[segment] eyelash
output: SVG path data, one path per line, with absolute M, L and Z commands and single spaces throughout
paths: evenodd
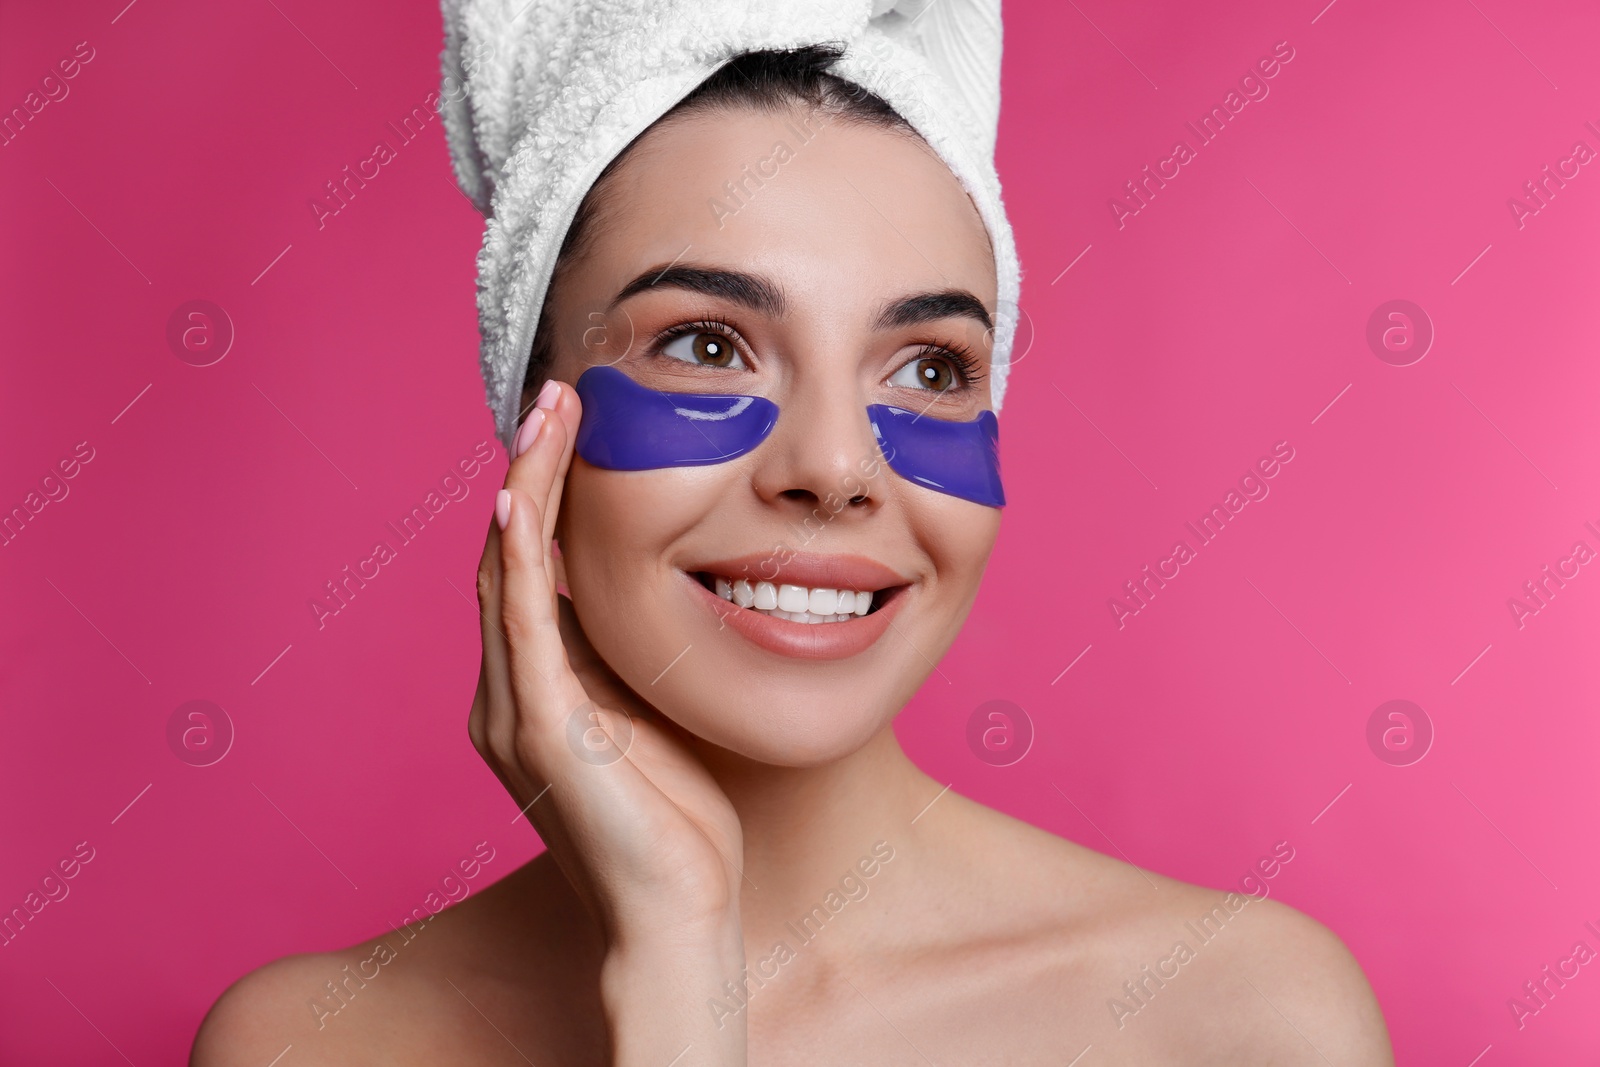
M 961 384 L 948 392 L 954 392 L 961 388 L 969 388 L 981 381 L 985 373 L 979 360 L 963 344 L 937 341 L 922 344 L 913 358 L 907 363 L 927 358 L 943 358 L 949 362 Z M 719 318 L 713 317 L 669 326 L 657 335 L 651 346 L 652 353 L 659 355 L 661 348 L 680 337 L 696 333 L 715 333 L 728 339 L 744 358 L 743 342 L 733 325 Z
M 682 323 L 669 327 L 658 334 L 651 346 L 653 353 L 658 355 L 661 348 L 680 337 L 698 333 L 713 333 L 728 339 L 743 359 L 745 346 L 737 331 L 731 324 L 717 318 L 708 318 L 703 320 Z
M 969 388 L 982 381 L 985 373 L 979 360 L 962 344 L 951 342 L 936 342 L 923 344 L 912 362 L 922 359 L 935 357 L 945 359 L 951 364 L 962 384 L 959 388 Z

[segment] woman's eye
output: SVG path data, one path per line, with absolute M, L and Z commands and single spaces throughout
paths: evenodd
M 935 355 L 914 360 L 899 370 L 888 380 L 891 385 L 945 392 L 954 388 L 958 380 L 956 374 L 948 361 Z
M 670 357 L 689 363 L 724 368 L 742 369 L 746 366 L 731 341 L 718 333 L 694 332 L 676 338 L 662 348 L 662 353 Z

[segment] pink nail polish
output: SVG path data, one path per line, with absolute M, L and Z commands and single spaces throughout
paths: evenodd
M 523 454 L 531 445 L 545 419 L 546 415 L 543 410 L 536 408 L 530 412 L 519 430 L 514 442 L 513 460 Z
M 504 531 L 509 523 L 511 503 L 511 497 L 508 490 L 502 489 L 497 492 L 495 507 L 495 514 L 498 525 Z
M 559 395 L 559 387 L 554 379 L 549 379 L 543 386 L 536 400 L 536 408 L 549 410 L 554 408 L 557 399 Z

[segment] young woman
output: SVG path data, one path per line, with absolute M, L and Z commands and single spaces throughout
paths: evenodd
M 287 957 L 240 980 L 213 1008 L 195 1044 L 194 1065 L 516 1063 L 653 1067 L 723 1064 L 1391 1064 L 1382 1015 L 1356 962 L 1328 930 L 1279 902 L 1181 884 L 1060 839 L 948 791 L 908 761 L 890 725 L 958 633 L 977 592 L 1001 514 L 980 488 L 951 492 L 971 454 L 900 452 L 899 459 L 949 463 L 950 483 L 903 473 L 870 405 L 913 411 L 942 434 L 988 412 L 997 268 L 983 219 L 942 159 L 883 101 L 827 72 L 838 52 L 815 48 L 740 57 L 647 130 L 593 185 L 568 236 L 540 321 L 514 454 L 479 567 L 484 660 L 467 732 L 549 849 L 496 884 L 440 914 L 413 943 L 394 933 L 335 953 Z M 769 415 L 690 462 L 626 464 L 656 395 L 752 398 L 715 411 Z M 812 135 L 731 212 L 722 183 L 799 129 Z

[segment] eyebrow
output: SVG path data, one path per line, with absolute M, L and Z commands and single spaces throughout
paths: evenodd
M 689 265 L 668 264 L 646 270 L 625 285 L 609 303 L 612 309 L 627 299 L 642 292 L 658 289 L 679 289 L 727 300 L 775 318 L 786 316 L 788 306 L 781 289 L 765 277 L 745 272 Z M 981 301 L 969 291 L 953 288 L 904 296 L 881 307 L 874 323 L 876 329 L 885 330 L 905 327 L 949 317 L 966 317 L 978 322 L 986 329 L 993 329 L 993 321 Z
M 640 274 L 621 289 L 611 301 L 611 309 L 630 297 L 649 290 L 669 288 L 691 291 L 731 301 L 772 317 L 780 317 L 787 313 L 787 304 L 780 290 L 767 279 L 749 273 L 712 268 L 669 264 L 664 267 L 654 267 Z
M 967 290 L 947 289 L 904 297 L 890 303 L 881 310 L 875 324 L 879 330 L 905 327 L 948 317 L 967 317 L 975 320 L 988 329 L 993 329 L 993 322 L 980 300 Z

